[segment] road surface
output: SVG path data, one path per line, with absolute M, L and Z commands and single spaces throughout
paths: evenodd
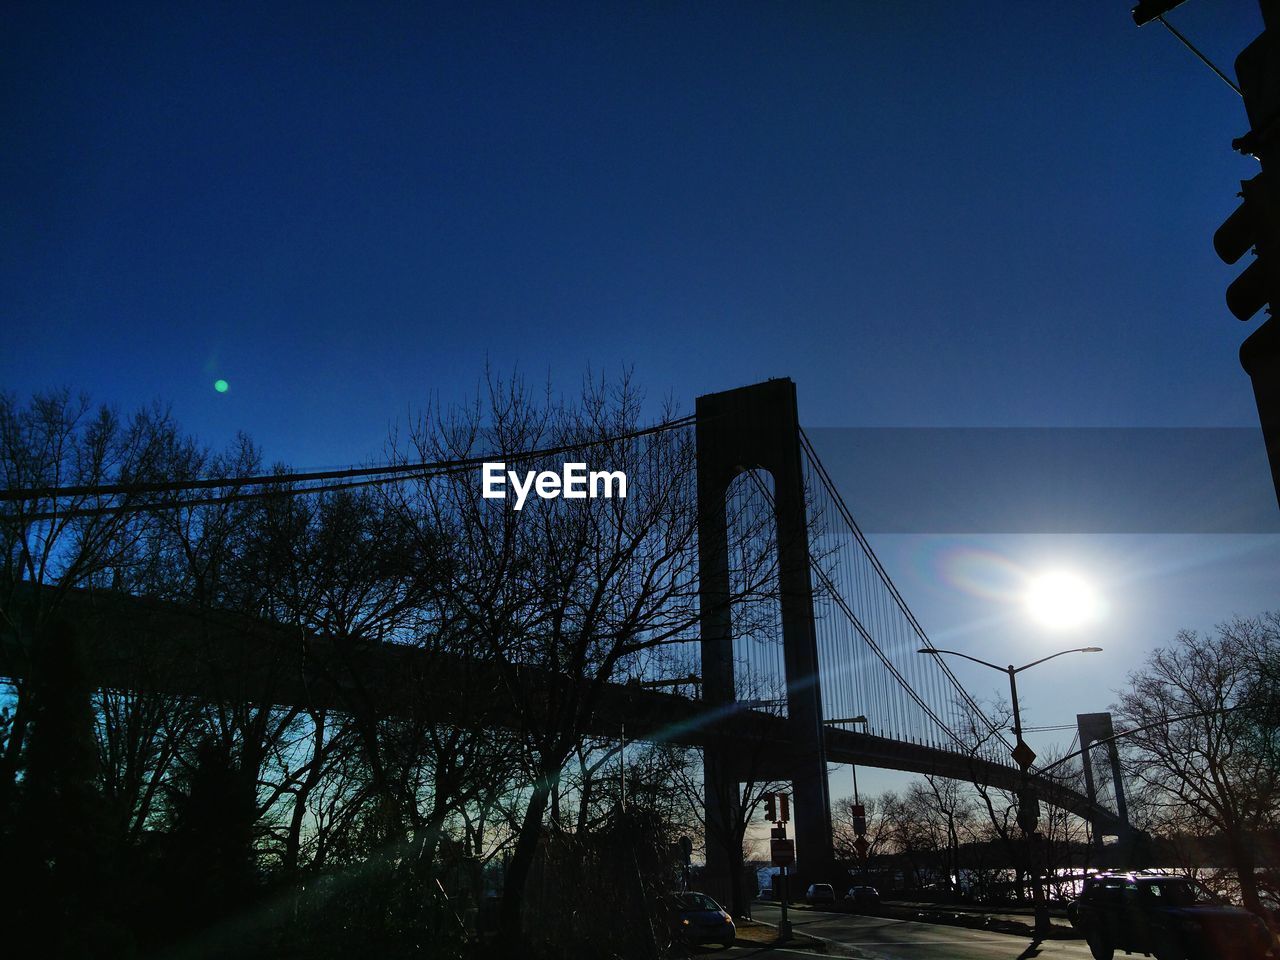
M 871 960 L 1023 960 L 1092 960 L 1083 940 L 1049 940 L 1034 946 L 1028 937 L 1008 935 L 947 925 L 922 923 L 878 917 L 792 909 L 790 914 L 794 930 L 839 943 L 844 947 L 829 954 Z M 756 904 L 753 909 L 754 918 L 775 925 L 779 918 L 779 908 L 771 904 Z M 759 951 L 740 947 L 733 950 L 710 953 L 706 957 L 747 957 Z

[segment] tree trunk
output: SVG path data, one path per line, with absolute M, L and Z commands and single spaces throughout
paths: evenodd
M 745 861 L 742 853 L 745 837 L 746 824 L 742 823 L 736 832 L 736 841 L 731 848 L 731 861 L 732 867 L 730 881 L 730 913 L 736 917 L 749 917 L 749 900 L 745 893 L 744 882 Z
M 507 864 L 499 922 L 499 939 L 510 950 L 517 950 L 521 944 L 522 912 L 526 883 L 534 861 L 543 826 L 543 818 L 548 806 L 551 789 L 551 776 L 540 775 L 536 780 L 512 857 Z
M 325 740 L 325 713 L 312 713 L 313 729 L 313 741 L 311 766 L 294 799 L 294 803 L 282 864 L 286 874 L 291 875 L 297 871 L 303 822 L 306 811 L 306 803 L 312 791 L 320 781 L 323 770 L 323 763 Z
M 1239 881 L 1241 897 L 1245 908 L 1258 915 L 1264 915 L 1255 875 L 1255 861 L 1249 839 L 1242 835 L 1238 829 L 1230 829 L 1227 833 L 1228 852 Z

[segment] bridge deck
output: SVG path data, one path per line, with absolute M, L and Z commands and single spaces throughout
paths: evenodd
M 508 685 L 514 683 L 539 695 L 519 698 L 525 705 L 554 702 L 570 682 L 547 671 L 440 653 L 403 643 L 347 643 L 230 612 L 113 593 L 74 591 L 61 598 L 58 611 L 88 642 L 92 686 L 99 688 L 148 690 L 217 701 L 268 703 L 343 712 L 374 709 L 386 715 L 408 715 L 439 722 L 518 727 L 527 719 L 517 713 Z M 774 778 L 769 768 L 782 767 L 794 741 L 787 720 L 734 705 L 713 707 L 703 702 L 630 684 L 607 684 L 588 731 L 605 737 L 625 732 L 628 739 L 673 742 L 693 746 L 738 744 L 757 778 Z M 1013 791 L 1020 781 L 1019 770 L 964 753 L 828 727 L 824 744 L 829 761 L 949 777 Z M 1086 797 L 1053 779 L 1032 777 L 1044 801 L 1090 819 L 1104 828 L 1121 826 L 1114 812 L 1091 807 Z M 31 631 L 21 630 L 0 636 L 0 677 L 23 678 L 30 672 Z M 22 623 L 22 604 L 8 611 Z

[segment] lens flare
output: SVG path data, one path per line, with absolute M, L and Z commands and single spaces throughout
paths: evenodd
M 1015 602 L 1025 591 L 1027 580 L 1026 574 L 1008 558 L 990 550 L 968 547 L 954 547 L 944 551 L 935 561 L 943 582 L 974 597 L 1001 602 Z
M 226 393 L 229 389 L 229 384 L 227 380 L 219 378 L 214 383 L 214 390 L 220 393 Z

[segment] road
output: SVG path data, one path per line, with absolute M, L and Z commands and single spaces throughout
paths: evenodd
M 848 914 L 793 910 L 791 916 L 794 930 L 841 943 L 845 949 L 830 953 L 869 960 L 1008 960 L 1090 960 L 1090 953 L 1082 940 L 1048 941 L 1034 946 L 1028 938 L 958 927 Z M 752 911 L 756 919 L 775 924 L 779 918 L 779 907 L 756 903 Z M 732 950 L 709 953 L 707 957 L 748 957 L 761 951 L 740 947 Z

